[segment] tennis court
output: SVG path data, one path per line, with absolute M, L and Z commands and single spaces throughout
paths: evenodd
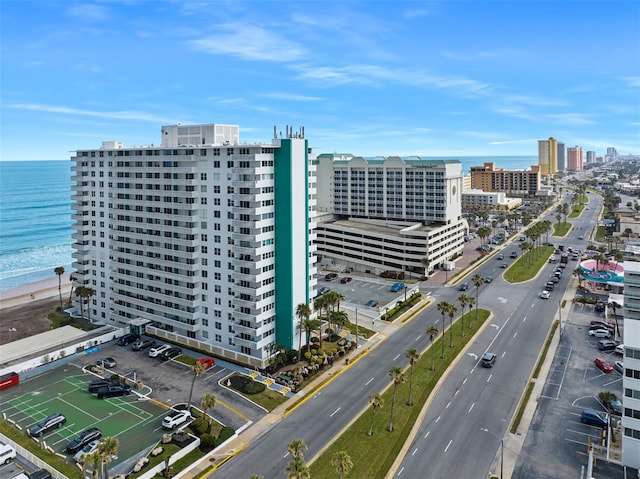
M 19 386 L 3 391 L 0 397 L 0 410 L 25 431 L 35 423 L 52 414 L 63 413 L 68 421 L 62 426 L 44 435 L 42 440 L 55 451 L 63 454 L 67 443 L 80 432 L 94 426 L 101 430 L 103 437 L 116 437 L 119 441 L 118 459 L 112 461 L 112 467 L 154 444 L 161 438 L 162 432 L 161 421 L 166 413 L 166 409 L 149 400 L 142 400 L 133 392 L 127 396 L 102 400 L 87 392 L 87 383 L 96 377 L 84 372 L 78 367 L 69 364 L 22 382 Z

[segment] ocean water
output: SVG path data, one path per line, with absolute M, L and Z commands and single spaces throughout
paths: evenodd
M 65 275 L 71 272 L 72 254 L 71 165 L 71 161 L 37 161 L 21 162 L 1 161 L 0 166 L 0 292 L 5 290 L 40 280 L 55 277 L 54 268 L 62 265 L 65 269 Z
M 0 166 L 0 291 L 56 276 L 53 269 L 62 265 L 65 269 L 65 276 L 71 272 L 72 254 L 71 183 L 71 161 L 43 161 L 21 162 L 1 161 Z M 449 156 L 445 157 L 424 157 L 428 159 L 460 159 L 464 174 L 468 173 L 471 166 L 478 166 L 491 161 L 495 162 L 497 168 L 525 170 L 537 163 L 537 156 L 486 156 L 464 157 Z

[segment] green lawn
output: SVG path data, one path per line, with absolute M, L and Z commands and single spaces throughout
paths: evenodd
M 544 266 L 555 249 L 553 246 L 542 246 L 534 249 L 521 256 L 505 273 L 504 276 L 505 280 L 512 283 L 516 283 L 526 281 L 535 277 Z
M 583 211 L 585 207 L 584 205 L 574 205 L 572 211 L 568 216 L 568 218 L 575 218 L 579 216 Z
M 553 235 L 556 236 L 564 236 L 568 233 L 572 226 L 570 223 L 566 222 L 561 222 L 563 223 L 554 223 L 553 226 L 554 231 Z
M 373 423 L 373 436 L 368 436 L 371 418 L 370 407 L 330 446 L 310 465 L 311 477 L 326 478 L 337 477 L 336 469 L 331 464 L 331 457 L 337 451 L 346 451 L 353 461 L 353 468 L 346 478 L 351 479 L 361 478 L 365 479 L 384 478 L 398 455 L 419 415 L 420 411 L 440 378 L 453 360 L 489 316 L 490 312 L 479 308 L 478 317 L 475 321 L 476 310 L 464 315 L 465 337 L 461 337 L 462 323 L 460 319 L 453 323 L 453 348 L 449 348 L 450 336 L 448 329 L 444 341 L 445 358 L 441 360 L 442 336 L 434 342 L 433 348 L 435 371 L 430 370 L 432 354 L 431 348 L 427 348 L 415 364 L 413 370 L 413 406 L 407 406 L 409 387 L 409 369 L 405 370 L 407 381 L 397 387 L 397 391 L 393 419 L 393 432 L 387 432 L 389 422 L 393 391 L 393 386 L 381 393 L 384 399 L 384 405 L 376 411 Z M 389 368 L 393 367 L 393 363 L 389 361 Z
M 594 240 L 597 242 L 604 242 L 605 240 L 606 234 L 606 230 L 605 226 L 598 226 L 597 229 L 596 235 Z

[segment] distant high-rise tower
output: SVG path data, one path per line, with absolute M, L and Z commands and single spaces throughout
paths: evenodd
M 594 151 L 587 151 L 586 154 L 586 163 L 589 164 L 595 164 L 596 162 L 596 152 Z
M 562 142 L 557 141 L 557 167 L 558 171 L 563 171 L 567 169 L 567 167 L 565 155 L 565 144 Z
M 608 147 L 607 150 L 606 156 L 612 161 L 616 159 L 617 155 L 617 151 L 615 147 Z
M 575 171 L 579 171 L 583 169 L 583 160 L 582 147 L 578 146 L 570 147 L 567 149 L 569 166 L 569 170 Z
M 540 171 L 543 176 L 552 175 L 558 171 L 558 165 L 557 161 L 558 153 L 558 141 L 552 137 L 547 140 L 538 140 L 539 154 L 538 152 Z

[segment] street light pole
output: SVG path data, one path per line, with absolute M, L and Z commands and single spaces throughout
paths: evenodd
M 355 311 L 355 315 L 356 333 L 356 350 L 358 347 L 358 337 L 359 333 L 358 326 L 358 310 L 356 307 Z
M 486 432 L 492 435 L 497 439 L 500 441 L 501 449 L 501 453 L 500 474 L 500 479 L 504 478 L 503 477 L 504 455 L 504 439 L 499 437 L 491 431 L 486 428 L 481 428 L 481 431 Z

